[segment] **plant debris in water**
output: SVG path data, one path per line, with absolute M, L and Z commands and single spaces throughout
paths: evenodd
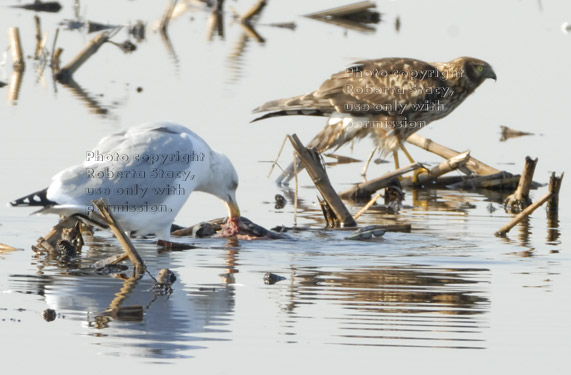
M 62 7 L 60 3 L 56 2 L 44 2 L 37 0 L 32 3 L 12 6 L 13 8 L 17 8 L 36 11 L 37 12 L 50 12 L 54 13 L 60 11 Z
M 355 232 L 349 236 L 344 239 L 349 240 L 358 240 L 360 241 L 375 240 L 379 239 L 387 232 L 379 226 L 374 225 L 370 225 L 359 229 Z
M 264 283 L 267 285 L 272 285 L 278 282 L 286 279 L 286 277 L 268 272 L 264 274 Z

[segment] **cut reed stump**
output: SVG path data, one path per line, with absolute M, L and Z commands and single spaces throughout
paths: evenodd
M 560 177 L 556 177 L 554 172 L 551 176 L 549 184 L 549 190 L 552 194 L 550 199 L 547 204 L 547 208 L 548 212 L 557 212 L 559 207 L 559 193 L 563 177 L 564 177 L 563 171 Z
M 13 27 L 8 29 L 9 39 L 9 46 L 11 51 L 11 55 L 13 63 L 13 67 L 15 71 L 22 72 L 25 68 L 25 62 L 24 60 L 19 31 L 18 27 Z
M 553 173 L 550 182 L 548 192 L 543 196 L 536 202 L 530 205 L 513 218 L 512 221 L 503 227 L 495 233 L 497 237 L 498 236 L 504 237 L 511 229 L 547 201 L 551 202 L 552 207 L 558 205 L 558 195 L 560 187 L 564 173 L 560 177 L 556 177 Z
M 449 159 L 460 154 L 460 153 L 437 143 L 431 140 L 414 133 L 406 139 L 407 142 L 428 151 L 436 154 L 446 159 Z M 501 172 L 500 171 L 470 156 L 469 160 L 466 163 L 466 168 L 479 175 L 489 175 Z
M 96 201 L 92 201 L 93 205 L 97 208 L 102 216 L 108 223 L 112 231 L 121 244 L 134 267 L 134 274 L 140 275 L 144 273 L 146 269 L 145 264 L 130 240 L 120 226 L 115 220 L 108 208 L 102 197 Z
M 36 14 L 34 17 L 36 32 L 35 39 L 36 37 L 36 48 L 34 56 L 34 60 L 38 60 L 41 54 L 42 50 L 42 41 L 41 24 L 40 19 Z
M 110 32 L 103 32 L 91 40 L 77 56 L 60 70 L 56 74 L 56 79 L 62 83 L 66 83 L 70 81 L 73 75 L 90 57 L 96 53 L 101 46 L 109 40 L 110 36 Z
M 528 155 L 525 160 L 525 163 L 523 171 L 518 183 L 518 186 L 515 192 L 507 197 L 504 202 L 505 211 L 516 213 L 521 212 L 525 207 L 529 206 L 532 202 L 529 196 L 529 193 L 533 179 L 534 172 L 538 159 L 531 159 Z
M 346 227 L 353 227 L 357 224 L 331 185 L 330 181 L 322 164 L 318 153 L 307 149 L 304 146 L 295 133 L 288 137 L 296 152 L 314 183 L 316 187 L 332 210 L 339 222 L 343 224 Z
M 372 195 L 377 191 L 389 185 L 392 181 L 396 180 L 400 176 L 420 168 L 422 167 L 420 164 L 416 163 L 385 174 L 377 178 L 356 185 L 351 188 L 340 193 L 339 195 L 342 199 L 357 200 L 370 200 Z

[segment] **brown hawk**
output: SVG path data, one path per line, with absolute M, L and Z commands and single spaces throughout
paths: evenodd
M 320 152 L 333 148 L 337 148 L 348 142 L 368 136 L 373 137 L 376 146 L 384 156 L 390 152 L 396 152 L 406 138 L 431 122 L 446 116 L 460 104 L 487 78 L 497 79 L 491 65 L 484 61 L 469 57 L 460 57 L 449 62 L 429 63 L 409 58 L 386 58 L 356 62 L 345 70 L 334 74 L 315 91 L 307 94 L 268 102 L 257 108 L 253 112 L 269 112 L 253 121 L 279 116 L 298 115 L 322 116 L 329 117 L 327 126 L 306 145 Z M 288 181 L 293 175 L 293 169 L 291 165 L 278 180 L 279 183 Z

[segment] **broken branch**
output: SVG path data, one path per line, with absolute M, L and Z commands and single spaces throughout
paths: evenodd
M 420 164 L 416 163 L 385 174 L 372 180 L 358 184 L 349 189 L 342 192 L 338 195 L 343 199 L 352 199 L 350 200 L 370 199 L 371 195 L 378 190 L 388 186 L 390 182 L 402 175 L 422 167 Z
M 319 156 L 316 152 L 312 152 L 303 146 L 303 145 L 295 133 L 294 135 L 288 137 L 307 171 L 311 177 L 315 185 L 327 203 L 331 208 L 340 222 L 346 227 L 352 227 L 357 225 L 355 221 L 331 185 L 330 181 L 324 168 L 320 161 Z
M 511 229 L 534 211 L 552 197 L 552 192 L 548 192 L 536 202 L 530 205 L 513 218 L 511 222 L 506 225 L 496 232 L 496 236 L 504 237 Z
M 530 190 L 534 172 L 538 159 L 531 159 L 528 155 L 525 160 L 525 163 L 523 171 L 518 183 L 518 186 L 515 192 L 507 197 L 504 202 L 505 209 L 511 212 L 519 212 L 531 204 L 531 200 L 529 196 L 529 192 Z
M 106 204 L 102 198 L 95 201 L 92 201 L 93 205 L 98 209 L 102 216 L 108 223 L 112 231 L 123 247 L 134 267 L 135 274 L 143 274 L 145 271 L 145 264 L 130 240 L 120 226 L 115 220 L 111 213 L 108 209 Z
M 80 53 L 70 62 L 59 71 L 56 75 L 56 79 L 61 82 L 64 83 L 68 82 L 72 77 L 75 71 L 81 67 L 92 55 L 96 53 L 101 46 L 110 39 L 110 32 L 103 32 L 92 39 Z
M 461 153 L 434 142 L 430 139 L 425 138 L 415 133 L 408 137 L 406 141 L 425 150 L 436 154 L 444 158 L 449 159 L 460 154 Z M 466 164 L 467 168 L 479 175 L 488 175 L 500 172 L 500 171 L 470 156 L 470 158 Z

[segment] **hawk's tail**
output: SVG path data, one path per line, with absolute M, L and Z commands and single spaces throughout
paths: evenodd
M 335 110 L 328 99 L 316 98 L 313 93 L 288 98 L 270 101 L 258 107 L 253 110 L 253 113 L 270 112 L 253 120 L 253 122 L 272 117 L 296 115 L 315 116 L 322 116 L 329 117 Z
M 47 198 L 47 188 L 42 190 L 28 195 L 10 202 L 11 207 L 30 207 L 34 206 L 35 207 L 40 206 L 44 207 L 56 205 L 57 203 L 52 201 Z

